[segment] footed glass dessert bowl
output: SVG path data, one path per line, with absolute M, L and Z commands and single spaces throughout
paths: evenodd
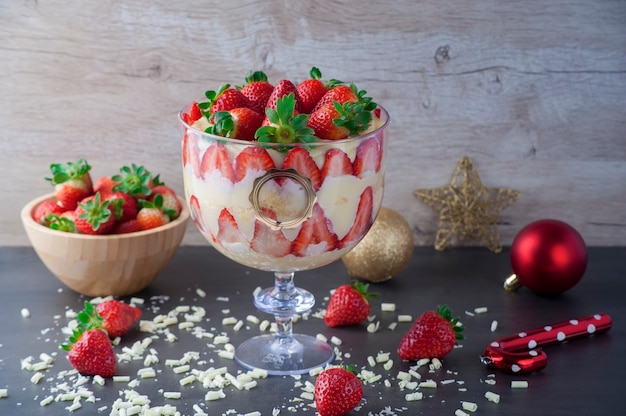
M 365 235 L 375 220 L 383 199 L 386 138 L 385 132 L 389 119 L 386 111 L 379 107 L 369 129 L 364 134 L 339 140 L 322 140 L 309 143 L 275 143 L 232 139 L 207 133 L 188 123 L 185 114 L 192 110 L 189 106 L 181 111 L 179 118 L 183 131 L 182 149 L 185 196 L 193 221 L 202 234 L 215 249 L 232 260 L 246 266 L 274 273 L 274 285 L 253 296 L 257 310 L 273 315 L 277 324 L 275 333 L 253 337 L 236 347 L 235 360 L 246 369 L 262 369 L 273 375 L 301 374 L 331 362 L 335 358 L 331 346 L 311 335 L 293 333 L 293 315 L 308 312 L 316 304 L 313 294 L 294 285 L 294 272 L 323 266 L 338 259 L 354 247 Z

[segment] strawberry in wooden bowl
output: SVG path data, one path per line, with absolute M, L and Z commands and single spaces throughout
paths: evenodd
M 36 253 L 52 274 L 73 290 L 88 296 L 121 296 L 133 294 L 148 286 L 169 262 L 179 246 L 185 233 L 189 212 L 183 200 L 144 167 L 135 165 L 122 167 L 118 174 L 92 181 L 88 163 L 82 159 L 76 162 L 50 165 L 52 176 L 48 179 L 54 187 L 54 192 L 34 199 L 26 204 L 21 211 L 21 217 L 25 230 Z

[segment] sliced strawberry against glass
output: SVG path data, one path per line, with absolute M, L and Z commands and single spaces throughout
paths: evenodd
M 288 255 L 291 251 L 292 243 L 284 234 L 282 230 L 278 229 L 272 229 L 258 219 L 255 222 L 254 234 L 250 244 L 251 247 L 255 252 L 275 258 L 280 258 Z M 265 210 L 264 214 L 271 218 L 276 219 L 276 215 L 272 212 L 268 210 Z
M 248 175 L 254 178 L 258 177 L 264 174 L 269 170 L 275 168 L 275 163 L 265 148 L 254 146 L 247 147 L 236 156 L 234 164 L 235 174 L 235 178 L 237 182 L 241 181 Z
M 313 212 L 311 217 L 303 223 L 297 237 L 293 240 L 292 254 L 300 257 L 304 257 L 308 255 L 317 254 L 334 250 L 337 246 L 338 242 L 338 238 L 335 233 L 331 231 L 332 227 L 323 210 L 317 203 L 313 208 Z
M 360 178 L 362 178 L 370 174 L 378 173 L 382 167 L 383 149 L 377 137 L 372 137 L 361 143 L 357 149 L 356 155 L 353 164 L 354 175 Z
M 217 171 L 221 174 L 221 176 L 233 183 L 235 182 L 235 173 L 226 148 L 223 143 L 215 142 L 208 147 L 203 155 L 200 168 L 201 175 L 202 179 L 206 179 L 211 174 Z
M 321 171 L 311 156 L 308 150 L 302 147 L 293 147 L 288 153 L 283 163 L 282 169 L 287 169 L 292 168 L 302 176 L 309 178 L 313 187 L 316 192 L 320 189 L 322 181 Z
M 373 222 L 373 213 L 374 197 L 372 188 L 368 186 L 363 192 L 360 197 L 355 219 L 353 224 L 346 235 L 341 240 L 339 244 L 339 248 L 344 248 L 356 243 L 356 242 L 360 241 L 363 236 L 370 228 Z
M 216 237 L 217 242 L 221 244 L 243 243 L 248 244 L 248 241 L 239 229 L 235 219 L 227 208 L 223 208 L 220 212 L 218 219 L 218 233 Z

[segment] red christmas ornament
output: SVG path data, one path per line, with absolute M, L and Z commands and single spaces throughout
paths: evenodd
M 504 287 L 508 290 L 515 290 L 521 286 L 525 286 L 535 293 L 549 295 L 562 293 L 577 284 L 585 272 L 587 264 L 587 251 L 585 243 L 581 235 L 572 227 L 564 222 L 551 219 L 544 219 L 528 224 L 515 236 L 511 249 L 510 256 L 511 264 L 514 274 L 505 281 Z

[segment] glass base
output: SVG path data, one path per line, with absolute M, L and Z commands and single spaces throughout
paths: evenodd
M 254 337 L 244 342 L 235 349 L 235 360 L 242 366 L 250 370 L 259 369 L 265 370 L 269 375 L 295 375 L 308 373 L 312 369 L 325 366 L 334 360 L 334 351 L 328 343 L 319 340 L 315 337 L 302 334 L 294 334 L 293 337 L 283 338 L 268 334 Z

